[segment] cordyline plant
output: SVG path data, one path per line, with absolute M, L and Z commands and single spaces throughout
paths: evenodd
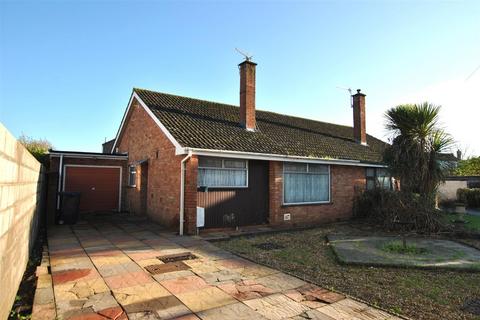
M 445 180 L 446 175 L 452 167 L 448 162 L 440 161 L 439 157 L 440 153 L 447 151 L 452 147 L 454 142 L 451 136 L 444 131 L 439 125 L 439 116 L 440 106 L 425 102 L 421 104 L 405 104 L 389 109 L 386 113 L 387 122 L 386 127 L 392 134 L 391 145 L 385 150 L 384 160 L 388 165 L 392 175 L 400 180 L 402 192 L 418 194 L 433 204 L 439 183 Z

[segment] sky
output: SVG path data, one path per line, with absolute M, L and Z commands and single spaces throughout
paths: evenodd
M 251 1 L 245 2 L 223 1 L 10 1 L 0 0 L 0 120 L 15 136 L 24 135 L 49 140 L 58 150 L 100 151 L 104 141 L 115 137 L 133 87 L 141 88 L 239 105 L 239 77 L 237 65 L 243 58 L 234 48 L 240 48 L 250 53 L 257 65 L 256 106 L 260 109 L 347 125 L 353 124 L 348 92 L 342 88 L 362 89 L 366 96 L 367 132 L 386 141 L 389 136 L 384 127 L 384 114 L 387 109 L 403 103 L 419 103 L 426 101 L 441 105 L 441 124 L 467 156 L 480 155 L 480 1 Z

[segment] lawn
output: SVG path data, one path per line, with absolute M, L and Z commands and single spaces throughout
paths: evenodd
M 333 232 L 346 234 L 365 235 L 373 233 L 362 225 L 354 225 L 336 224 L 324 227 L 301 231 L 286 232 L 248 237 L 234 238 L 230 240 L 216 243 L 221 247 L 256 261 L 284 271 L 292 273 L 303 279 L 311 281 L 326 288 L 330 288 L 364 300 L 375 306 L 379 306 L 415 319 L 480 319 L 480 317 L 461 310 L 463 304 L 471 299 L 480 299 L 480 273 L 392 268 L 349 266 L 339 264 L 325 239 L 326 235 Z
M 463 214 L 463 218 L 465 222 L 464 227 L 468 230 L 476 232 L 480 232 L 480 216 L 476 216 L 468 214 Z M 456 214 L 452 213 L 447 215 L 448 218 L 451 223 L 460 217 Z

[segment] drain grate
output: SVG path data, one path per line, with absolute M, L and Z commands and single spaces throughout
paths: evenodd
M 462 310 L 478 316 L 480 315 L 480 299 L 472 299 L 470 300 L 469 300 L 463 305 Z
M 273 250 L 283 249 L 286 247 L 284 246 L 279 244 L 268 242 L 264 242 L 266 243 L 255 244 L 251 246 L 258 248 L 262 250 L 268 251 Z
M 163 264 L 158 264 L 146 266 L 145 269 L 151 273 L 152 274 L 160 274 L 178 271 L 186 270 L 190 269 L 190 267 L 184 263 L 180 261 L 176 262 L 171 262 Z
M 197 259 L 197 256 L 196 256 L 190 252 L 186 252 L 184 253 L 172 254 L 168 255 L 158 256 L 157 259 L 158 259 L 165 263 L 181 261 L 186 260 L 190 260 Z

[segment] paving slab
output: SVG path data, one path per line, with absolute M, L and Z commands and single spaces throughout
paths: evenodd
M 35 299 L 44 310 L 36 310 L 47 318 L 56 313 L 58 319 L 80 320 L 97 319 L 133 320 L 166 319 L 192 320 L 207 319 L 298 319 L 317 319 L 321 320 L 342 319 L 396 319 L 389 314 L 359 303 L 334 292 L 315 286 L 271 268 L 261 266 L 225 251 L 197 237 L 180 237 L 149 222 L 124 214 L 101 214 L 91 220 L 82 220 L 75 226 L 56 226 L 48 230 L 48 239 L 51 250 L 50 258 L 52 275 L 45 269 L 38 269 L 38 287 Z M 185 254 L 189 252 L 196 255 L 196 259 L 187 260 L 177 257 L 180 261 L 165 263 L 156 257 L 166 255 Z M 155 270 L 162 273 L 151 274 L 146 268 L 156 264 Z
M 222 320 L 226 319 L 247 320 L 266 320 L 266 318 L 259 313 L 254 311 L 243 303 L 235 303 L 220 307 L 199 312 L 198 315 L 199 318 L 205 320 Z
M 238 301 L 228 294 L 216 287 L 209 287 L 204 289 L 178 294 L 176 295 L 188 308 L 194 312 L 202 311 L 238 302 Z
M 294 301 L 286 296 L 282 294 L 274 294 L 269 296 L 257 299 L 250 300 L 244 301 L 245 304 L 266 318 L 272 320 L 278 320 L 296 316 L 301 314 L 311 309 L 310 308 L 299 303 Z

